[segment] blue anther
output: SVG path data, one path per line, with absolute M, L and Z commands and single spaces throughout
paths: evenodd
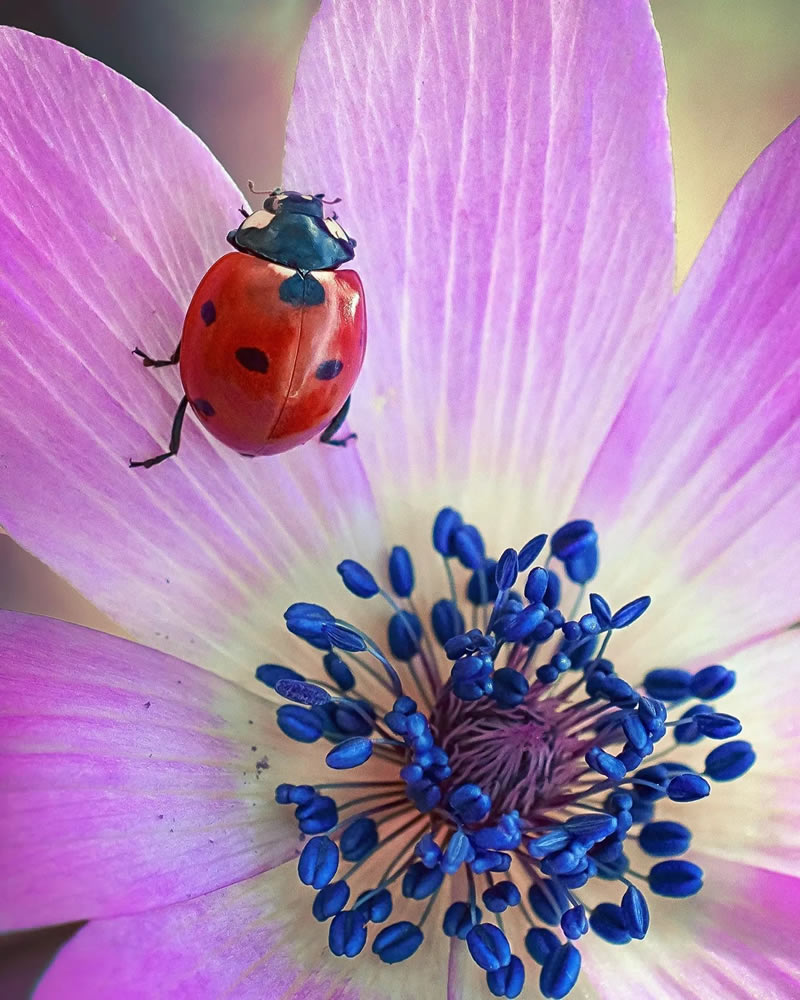
M 415 953 L 421 944 L 424 936 L 422 930 L 416 925 L 408 921 L 400 921 L 381 930 L 376 936 L 372 946 L 372 951 L 384 962 L 388 964 L 394 964 L 405 960 Z
M 600 902 L 593 910 L 589 920 L 591 929 L 602 938 L 612 944 L 627 944 L 631 938 L 621 907 L 609 902 Z
M 323 732 L 323 725 L 318 715 L 310 709 L 295 705 L 282 705 L 277 709 L 276 718 L 279 727 L 284 734 L 295 741 L 306 743 L 313 743 L 321 737 Z
M 624 777 L 626 773 L 625 765 L 602 749 L 598 747 L 592 747 L 586 754 L 584 758 L 589 767 L 614 781 L 621 781 Z
M 508 908 L 518 905 L 521 900 L 521 895 L 517 886 L 512 882 L 506 880 L 495 884 L 484 891 L 482 895 L 483 902 L 487 909 L 493 913 L 502 913 Z
M 354 908 L 363 915 L 365 920 L 374 923 L 381 923 L 390 916 L 393 906 L 392 896 L 388 889 L 384 888 L 377 891 L 373 891 L 362 894 L 357 901 Z
M 501 851 L 516 849 L 521 842 L 521 832 L 518 823 L 508 814 L 501 817 L 499 822 L 495 825 L 481 828 L 471 835 L 472 842 L 476 848 Z
M 406 662 L 419 652 L 422 633 L 422 626 L 416 615 L 407 611 L 402 611 L 391 616 L 388 626 L 388 644 L 393 655 L 399 660 Z
M 455 874 L 464 862 L 474 858 L 474 849 L 467 835 L 462 830 L 456 830 L 451 836 L 444 851 L 440 864 L 441 870 L 446 874 L 450 875 Z
M 639 889 L 631 885 L 626 891 L 621 902 L 621 909 L 626 928 L 632 938 L 640 940 L 644 938 L 649 927 L 649 910 L 645 897 Z
M 443 646 L 456 635 L 464 634 L 465 622 L 463 616 L 452 600 L 441 599 L 433 605 L 431 613 L 431 624 L 437 640 Z
M 541 879 L 539 883 L 535 883 L 529 888 L 528 895 L 529 902 L 535 913 L 543 922 L 552 926 L 558 926 L 562 914 L 568 907 L 570 903 L 565 893 L 557 883 L 547 879 Z
M 532 641 L 537 643 L 544 642 L 550 639 L 556 630 L 556 626 L 546 618 L 538 624 L 528 638 L 528 641 Z
M 494 626 L 494 630 L 499 638 L 511 642 L 522 642 L 531 637 L 534 631 L 543 621 L 545 612 L 539 607 L 535 605 L 530 605 L 519 612 L 504 614 L 498 619 Z
M 438 514 L 434 522 L 432 537 L 434 549 L 442 555 L 448 557 L 455 555 L 454 538 L 455 533 L 463 523 L 461 515 L 451 508 L 443 508 Z
M 520 705 L 525 699 L 529 690 L 529 684 L 525 676 L 519 671 L 509 667 L 503 667 L 494 671 L 492 680 L 493 684 L 493 697 L 501 708 L 510 709 Z
M 703 735 L 713 739 L 728 739 L 739 734 L 743 730 L 740 720 L 728 714 L 720 713 L 701 713 L 696 716 L 695 723 L 698 729 Z
M 347 904 L 350 894 L 350 889 L 345 881 L 341 880 L 329 884 L 320 890 L 312 905 L 312 914 L 316 920 L 323 922 L 341 912 Z
M 646 746 L 649 741 L 649 734 L 639 715 L 630 713 L 624 718 L 622 724 L 622 730 L 627 739 L 636 750 L 641 750 Z
M 566 875 L 582 869 L 584 860 L 584 856 L 582 852 L 568 849 L 549 856 L 541 863 L 541 869 L 545 874 L 555 876 Z
M 473 920 L 473 909 L 465 902 L 454 902 L 446 910 L 443 921 L 443 932 L 450 937 L 457 937 L 464 941 L 468 933 L 481 919 L 481 911 L 476 906 Z
M 363 598 L 370 598 L 379 593 L 380 589 L 372 574 L 362 564 L 350 559 L 339 562 L 337 569 L 347 589 L 356 596 Z
M 472 525 L 464 524 L 455 531 L 454 540 L 454 549 L 459 560 L 465 568 L 477 570 L 482 567 L 485 557 L 485 547 L 480 533 L 476 527 Z
M 365 857 L 378 843 L 378 835 L 377 826 L 374 820 L 368 817 L 361 817 L 350 823 L 344 830 L 340 839 L 340 849 L 343 858 L 348 861 L 358 861 Z
M 703 734 L 697 724 L 696 716 L 713 714 L 714 710 L 711 706 L 703 704 L 697 704 L 686 710 L 680 717 L 681 723 L 674 728 L 673 735 L 677 743 L 693 744 L 702 739 Z
M 589 548 L 596 546 L 598 539 L 593 523 L 587 520 L 575 520 L 566 523 L 555 532 L 551 538 L 551 551 L 553 556 L 562 561 L 570 558 Z
M 534 858 L 541 860 L 566 848 L 570 840 L 570 836 L 564 827 L 557 827 L 541 835 L 528 841 L 526 846 L 529 854 Z
M 702 776 L 690 773 L 673 776 L 667 786 L 667 795 L 672 801 L 681 802 L 687 802 L 696 801 L 709 795 L 710 787 L 707 781 Z
M 539 987 L 542 995 L 550 1000 L 561 1000 L 571 991 L 577 980 L 580 971 L 581 963 L 580 953 L 571 943 L 567 942 L 552 951 L 545 961 L 540 974 Z
M 363 637 L 352 627 L 331 622 L 325 622 L 322 627 L 323 634 L 328 640 L 331 646 L 350 652 L 361 652 L 367 648 Z
M 426 898 L 436 891 L 441 885 L 445 874 L 441 868 L 428 869 L 422 862 L 415 862 L 407 869 L 402 882 L 402 893 L 404 897 L 419 900 Z
M 543 601 L 550 581 L 550 576 L 547 570 L 540 567 L 535 567 L 528 575 L 524 590 L 525 598 L 532 604 L 537 604 Z
M 587 917 L 583 905 L 571 907 L 562 915 L 561 922 L 561 928 L 565 936 L 571 940 L 577 940 L 587 932 L 589 926 Z
M 690 689 L 692 694 L 696 697 L 707 700 L 718 699 L 730 691 L 735 686 L 736 676 L 734 671 L 728 669 L 721 665 L 711 665 L 700 670 L 691 678 Z
M 611 628 L 615 630 L 625 628 L 634 622 L 646 612 L 652 602 L 650 596 L 642 596 L 626 604 L 614 613 L 611 622 Z
M 314 795 L 313 798 L 299 805 L 295 811 L 295 817 L 302 832 L 308 834 L 315 834 L 328 832 L 336 826 L 338 821 L 338 816 L 336 803 L 331 797 L 322 795 Z
M 497 872 L 505 872 L 509 870 L 511 861 L 511 855 L 499 851 L 478 849 L 475 853 L 475 857 L 469 862 L 469 866 L 475 874 L 482 874 L 488 871 Z
M 333 616 L 324 608 L 318 605 L 300 602 L 290 606 L 284 614 L 288 630 L 303 639 L 316 648 L 327 650 L 331 648 L 330 642 L 324 631 L 326 624 L 333 622 Z
M 648 876 L 648 881 L 651 891 L 659 895 L 674 898 L 683 898 L 696 894 L 703 886 L 703 872 L 700 867 L 690 862 L 682 860 L 670 860 L 660 862 L 652 867 Z
M 564 830 L 584 845 L 590 846 L 596 843 L 615 832 L 617 828 L 617 820 L 615 816 L 605 813 L 594 813 L 590 812 L 573 816 L 567 819 L 564 825 Z
M 545 605 L 551 609 L 555 609 L 560 602 L 561 594 L 561 582 L 559 576 L 552 570 L 548 570 L 548 583 L 547 588 L 541 600 Z
M 592 593 L 589 596 L 590 608 L 601 629 L 605 630 L 610 626 L 612 618 L 612 613 L 606 600 L 600 594 Z
M 303 676 L 297 672 L 289 668 L 275 664 L 263 664 L 258 667 L 255 673 L 256 679 L 273 689 L 277 681 L 283 679 L 304 680 Z
M 668 702 L 682 700 L 690 696 L 692 676 L 688 671 L 671 668 L 659 668 L 648 672 L 644 679 L 644 686 L 647 694 L 654 698 Z
M 468 783 L 460 785 L 451 791 L 448 800 L 450 807 L 463 822 L 478 822 L 486 817 L 491 807 L 491 800 L 478 785 Z
M 599 561 L 599 553 L 596 547 L 586 549 L 577 555 L 565 560 L 564 567 L 566 575 L 572 582 L 582 585 L 593 579 L 597 572 Z
M 451 670 L 451 677 L 454 683 L 473 682 L 477 683 L 485 679 L 492 673 L 493 667 L 491 659 L 487 657 L 473 655 L 457 660 Z
M 342 691 L 349 691 L 354 687 L 356 682 L 353 674 L 349 667 L 334 651 L 326 653 L 323 659 L 324 668 L 327 674 Z
M 574 642 L 580 639 L 583 634 L 579 623 L 575 621 L 565 621 L 561 627 L 562 633 L 566 641 L 570 643 Z
M 494 576 L 496 564 L 495 560 L 488 559 L 483 562 L 481 569 L 473 572 L 468 582 L 466 596 L 470 603 L 476 606 L 481 606 L 493 603 L 499 595 Z
M 375 708 L 367 701 L 360 699 L 354 700 L 341 700 L 332 704 L 332 710 L 329 714 L 328 721 L 336 734 L 344 736 L 368 736 L 373 730 L 373 723 L 369 720 L 375 720 Z
M 438 865 L 442 857 L 442 850 L 429 832 L 420 839 L 415 848 L 415 853 L 426 868 L 433 869 Z
M 298 872 L 301 882 L 318 890 L 323 888 L 331 882 L 338 868 L 339 852 L 337 845 L 326 836 L 315 836 L 306 843 L 298 860 Z
M 409 797 L 420 812 L 425 813 L 429 812 L 437 806 L 441 800 L 442 795 L 440 787 L 424 781 L 407 787 L 407 793 Z
M 487 985 L 493 996 L 508 998 L 512 1000 L 520 995 L 525 981 L 525 972 L 523 964 L 517 956 L 512 955 L 509 964 L 499 969 L 487 972 Z
M 582 616 L 579 620 L 578 623 L 584 636 L 597 635 L 601 630 L 599 622 L 595 615 L 588 613 Z
M 748 771 L 756 760 L 756 756 L 750 743 L 742 740 L 735 740 L 715 748 L 705 759 L 705 773 L 715 781 L 728 781 L 736 779 Z
M 367 933 L 363 916 L 360 912 L 353 910 L 339 912 L 334 916 L 329 929 L 329 947 L 332 953 L 338 957 L 344 957 L 353 958 L 361 952 L 366 942 Z
M 542 965 L 553 951 L 559 947 L 560 943 L 558 938 L 553 932 L 546 928 L 532 927 L 527 933 L 525 939 L 525 945 L 528 952 L 535 962 Z
M 404 546 L 394 546 L 390 554 L 388 570 L 391 584 L 396 595 L 403 598 L 409 597 L 413 591 L 415 580 L 413 565 L 410 554 Z
M 519 570 L 518 561 L 518 553 L 512 548 L 508 548 L 502 554 L 497 562 L 495 569 L 495 581 L 499 591 L 507 591 L 512 588 L 517 578 Z
M 667 717 L 667 709 L 662 701 L 642 696 L 637 705 L 637 712 L 642 722 L 650 734 L 652 732 L 652 728 L 656 723 L 663 722 Z
M 316 794 L 314 788 L 309 785 L 297 785 L 282 783 L 277 786 L 275 792 L 275 800 L 280 804 L 290 804 L 300 805 L 312 799 Z
M 417 712 L 417 704 L 411 697 L 404 695 L 395 700 L 393 706 L 393 710 L 407 716 Z
M 275 692 L 290 701 L 311 707 L 323 705 L 331 701 L 331 696 L 329 692 L 315 684 L 306 681 L 289 678 L 279 678 L 274 685 Z
M 633 708 L 638 704 L 639 696 L 627 682 L 614 674 L 604 675 L 593 674 L 592 677 L 600 677 L 598 693 L 616 705 L 625 708 Z
M 633 804 L 633 797 L 629 792 L 615 791 L 609 795 L 605 805 L 615 813 L 621 811 L 630 810 Z
M 530 567 L 541 552 L 545 545 L 548 537 L 546 534 L 539 534 L 530 540 L 520 549 L 518 558 L 519 568 L 519 572 L 524 572 Z
M 666 786 L 670 777 L 669 769 L 663 763 L 648 766 L 636 772 L 635 778 L 660 786 L 659 788 L 653 788 L 648 785 L 635 784 L 635 797 L 646 802 L 653 802 L 664 797 L 666 793 Z
M 459 634 L 446 641 L 444 645 L 445 654 L 449 659 L 454 661 L 472 651 L 474 647 L 471 638 L 466 634 Z
M 554 683 L 559 676 L 559 672 L 557 668 L 551 664 L 547 664 L 537 668 L 536 675 L 538 681 L 545 685 Z
M 325 759 L 328 766 L 334 769 L 347 769 L 359 766 L 371 757 L 373 746 L 371 739 L 360 737 L 355 737 L 344 741 L 329 751 Z
M 493 924 L 478 924 L 471 929 L 467 935 L 466 940 L 471 956 L 478 966 L 486 971 L 490 971 L 502 968 L 509 963 L 511 956 L 510 946 L 503 932 Z

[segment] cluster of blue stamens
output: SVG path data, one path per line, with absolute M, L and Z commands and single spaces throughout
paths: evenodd
M 298 866 L 300 881 L 316 890 L 311 912 L 318 921 L 330 921 L 328 939 L 332 954 L 353 958 L 366 947 L 369 924 L 384 924 L 392 915 L 405 917 L 381 927 L 372 939 L 372 952 L 388 964 L 409 959 L 424 942 L 424 926 L 448 875 L 452 878 L 441 925 L 445 935 L 463 940 L 495 997 L 518 997 L 525 981 L 525 965 L 511 950 L 502 915 L 515 910 L 529 929 L 518 938 L 540 970 L 539 987 L 544 997 L 566 997 L 578 978 L 581 961 L 575 942 L 590 930 L 614 945 L 645 937 L 649 924 L 648 902 L 636 882 L 661 896 L 689 897 L 702 888 L 702 869 L 679 857 L 688 850 L 692 833 L 681 823 L 653 819 L 656 801 L 691 802 L 709 795 L 711 781 L 730 781 L 747 772 L 756 757 L 749 742 L 733 739 L 708 752 L 702 772 L 667 758 L 672 751 L 707 738 L 724 741 L 741 733 L 740 722 L 709 705 L 734 687 L 735 673 L 716 664 L 693 674 L 677 669 L 650 670 L 638 690 L 617 675 L 606 651 L 614 633 L 633 624 L 649 607 L 644 596 L 614 611 L 600 594 L 589 594 L 589 612 L 579 614 L 587 586 L 598 568 L 597 536 L 591 521 L 572 521 L 554 533 L 545 565 L 532 566 L 548 541 L 544 534 L 494 560 L 487 558 L 480 533 L 448 507 L 435 518 L 432 544 L 443 558 L 451 595 L 432 604 L 429 623 L 439 655 L 414 603 L 415 572 L 406 548 L 394 548 L 388 564 L 391 594 L 361 565 L 348 559 L 337 567 L 347 589 L 362 599 L 382 596 L 389 604 L 388 643 L 395 666 L 371 638 L 316 604 L 294 603 L 285 614 L 288 629 L 322 652 L 327 682 L 310 682 L 294 670 L 267 663 L 256 676 L 290 702 L 277 709 L 278 725 L 288 737 L 301 742 L 328 741 L 327 766 L 339 771 L 379 761 L 381 779 L 278 786 L 276 801 L 292 805 L 305 840 Z M 578 893 L 592 878 L 622 883 L 620 901 L 587 906 Z M 469 629 L 458 603 L 454 565 L 467 569 L 466 596 L 472 619 Z M 631 847 L 658 860 L 645 875 L 631 870 L 626 850 Z M 384 699 L 363 697 L 358 688 L 369 677 L 386 693 Z M 560 611 L 562 583 L 576 592 L 569 616 Z M 372 877 L 351 900 L 359 871 Z M 644 764 L 670 732 L 671 745 Z M 449 677 L 440 675 L 441 652 L 450 664 Z M 527 573 L 522 594 L 514 590 L 521 573 Z

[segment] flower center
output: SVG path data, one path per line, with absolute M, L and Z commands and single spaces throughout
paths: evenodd
M 501 708 L 494 699 L 484 698 L 476 702 L 462 702 L 446 687 L 439 696 L 431 718 L 431 728 L 436 740 L 448 754 L 453 784 L 474 783 L 486 791 L 493 803 L 493 816 L 517 810 L 530 825 L 535 825 L 548 810 L 564 805 L 564 793 L 585 769 L 583 758 L 585 743 L 571 731 L 560 698 L 547 696 L 547 687 L 534 685 L 520 705 L 512 708 Z
M 298 862 L 300 881 L 316 890 L 311 913 L 321 923 L 329 921 L 328 946 L 335 956 L 353 958 L 364 949 L 372 925 L 386 924 L 375 932 L 371 951 L 388 965 L 408 959 L 422 946 L 427 922 L 445 883 L 455 876 L 441 920 L 442 933 L 463 940 L 493 996 L 515 998 L 523 988 L 527 968 L 512 946 L 539 965 L 539 990 L 544 997 L 565 997 L 577 980 L 582 959 L 574 943 L 590 930 L 616 945 L 646 936 L 650 921 L 644 889 L 669 897 L 690 897 L 702 887 L 702 869 L 681 857 L 689 848 L 692 832 L 681 823 L 653 819 L 657 801 L 692 802 L 710 794 L 709 780 L 728 781 L 743 775 L 756 759 L 750 743 L 738 739 L 740 722 L 709 704 L 734 687 L 735 674 L 718 664 L 693 674 L 677 669 L 651 669 L 637 689 L 621 678 L 606 652 L 615 632 L 635 624 L 651 603 L 643 596 L 614 611 L 599 593 L 584 594 L 599 565 L 597 535 L 591 521 L 572 521 L 554 533 L 545 565 L 533 566 L 548 540 L 544 534 L 489 560 L 480 532 L 447 507 L 434 522 L 433 545 L 443 560 L 449 596 L 437 600 L 423 619 L 415 602 L 413 563 L 405 547 L 393 548 L 387 571 L 392 591 L 382 588 L 366 568 L 348 559 L 337 567 L 347 589 L 364 600 L 379 597 L 388 604 L 387 655 L 375 640 L 316 604 L 294 603 L 285 614 L 288 629 L 322 652 L 327 681 L 310 682 L 294 669 L 265 663 L 255 674 L 289 702 L 277 710 L 278 725 L 289 738 L 303 742 L 328 741 L 327 764 L 334 772 L 361 768 L 356 780 L 277 786 L 276 801 L 291 805 L 306 841 Z M 593 879 L 622 887 L 621 899 L 586 906 L 580 892 Z M 668 759 L 705 738 L 722 741 L 697 768 Z M 629 854 L 640 856 L 660 859 L 644 875 L 632 868 Z M 458 565 L 467 571 L 464 603 L 458 600 Z M 363 691 L 368 682 L 382 694 L 368 697 Z M 569 589 L 568 615 L 558 607 Z M 522 594 L 514 588 L 526 573 Z

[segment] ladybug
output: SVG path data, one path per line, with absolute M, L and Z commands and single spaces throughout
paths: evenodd
M 187 405 L 211 435 L 246 457 L 272 455 L 294 448 L 321 432 L 320 442 L 343 447 L 353 435 L 335 437 L 347 417 L 351 391 L 362 366 L 367 338 L 363 286 L 355 270 L 336 270 L 354 256 L 355 243 L 338 224 L 335 213 L 326 219 L 324 197 L 277 189 L 269 192 L 262 208 L 250 214 L 243 208 L 244 221 L 226 237 L 235 249 L 215 262 L 201 280 L 188 307 L 178 347 L 169 359 L 155 361 L 136 347 L 134 351 L 148 368 L 179 364 L 184 393 L 173 422 L 168 452 L 129 465 L 149 468 L 177 454 Z

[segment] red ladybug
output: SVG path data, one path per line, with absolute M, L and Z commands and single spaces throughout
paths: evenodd
M 248 215 L 240 226 L 226 237 L 236 250 L 220 258 L 203 277 L 189 305 L 179 345 L 169 360 L 154 360 L 135 348 L 145 366 L 160 367 L 178 364 L 185 393 L 175 414 L 168 451 L 142 462 L 130 462 L 131 467 L 151 467 L 178 453 L 186 406 L 190 406 L 210 434 L 248 458 L 279 453 L 306 442 L 320 431 L 322 443 L 342 446 L 353 436 L 335 438 L 348 413 L 351 391 L 362 366 L 366 341 L 366 319 L 362 284 L 355 270 L 335 270 L 353 258 L 355 245 L 333 217 L 325 218 L 323 197 L 275 189 L 264 202 L 264 208 Z

